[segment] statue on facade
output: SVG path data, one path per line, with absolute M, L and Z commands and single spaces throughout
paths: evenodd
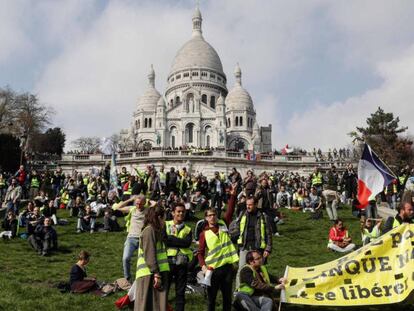
M 157 145 L 160 145 L 161 143 L 161 136 L 159 132 L 157 130 L 156 137 L 156 141 Z

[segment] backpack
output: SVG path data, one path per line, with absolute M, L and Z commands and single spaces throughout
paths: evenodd
M 232 242 L 237 243 L 238 238 L 239 240 L 240 232 L 240 225 L 239 221 L 240 219 L 244 214 L 243 212 L 241 215 L 230 223 L 228 233 Z
M 199 237 L 204 228 L 206 224 L 206 220 L 204 219 L 200 219 L 196 224 L 194 232 L 194 237 L 195 241 L 199 241 Z

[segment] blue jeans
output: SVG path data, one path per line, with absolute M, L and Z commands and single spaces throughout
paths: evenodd
M 19 202 L 13 203 L 13 201 L 8 201 L 6 205 L 7 207 L 5 215 L 5 219 L 7 218 L 7 214 L 10 210 L 13 211 L 16 216 L 18 216 L 19 206 Z
M 127 237 L 127 238 L 124 244 L 123 256 L 122 260 L 123 264 L 124 277 L 130 281 L 132 281 L 131 276 L 131 272 L 130 265 L 131 259 L 133 256 L 134 252 L 138 249 L 139 245 L 139 239 L 134 237 Z
M 246 294 L 239 292 L 238 291 L 236 295 L 236 299 L 246 310 L 255 311 L 272 311 L 273 305 L 273 300 L 270 298 L 262 296 L 250 296 Z

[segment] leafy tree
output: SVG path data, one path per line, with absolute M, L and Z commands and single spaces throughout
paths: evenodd
M 43 133 L 38 134 L 33 137 L 32 141 L 33 151 L 39 153 L 45 153 L 47 154 L 62 155 L 65 144 L 66 137 L 60 127 L 56 127 L 54 128 L 49 128 Z
M 384 112 L 384 110 L 379 107 L 375 113 L 366 119 L 367 127 L 357 127 L 355 131 L 348 134 L 355 139 L 353 140 L 368 143 L 379 156 L 382 159 L 390 166 L 400 168 L 413 164 L 414 156 L 413 147 L 412 149 L 413 142 L 408 138 L 402 137 L 402 134 L 405 133 L 408 127 L 400 127 L 399 122 L 400 122 L 399 117 L 394 117 L 393 113 Z
M 16 171 L 20 163 L 21 152 L 20 143 L 19 139 L 10 134 L 0 134 L 0 171 L 12 172 Z

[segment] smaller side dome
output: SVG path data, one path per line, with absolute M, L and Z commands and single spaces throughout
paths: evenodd
M 161 97 L 160 93 L 156 90 L 155 85 L 155 74 L 152 64 L 151 67 L 150 71 L 148 75 L 149 84 L 147 89 L 143 95 L 142 95 L 138 101 L 138 110 L 155 111 L 158 101 Z
M 234 73 L 236 81 L 235 86 L 231 89 L 226 98 L 226 105 L 227 111 L 232 110 L 253 110 L 253 103 L 252 99 L 250 95 L 242 86 L 242 73 L 238 63 L 237 63 Z
M 165 108 L 166 106 L 164 98 L 161 96 L 158 101 L 157 104 L 157 108 Z

